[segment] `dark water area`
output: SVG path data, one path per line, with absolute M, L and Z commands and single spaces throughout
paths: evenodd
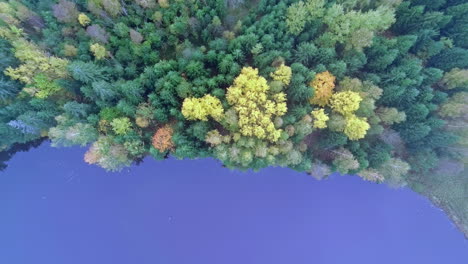
M 82 158 L 85 148 L 52 148 L 47 143 L 26 153 L 18 153 L 9 163 L 9 167 L 0 174 L 0 263 L 17 264 L 104 264 L 108 263 L 117 264 L 183 264 L 215 264 L 354 263 L 402 263 L 447 264 L 468 263 L 468 243 L 441 210 L 432 206 L 428 200 L 407 189 L 392 190 L 386 186 L 365 182 L 354 176 L 335 176 L 325 181 L 317 181 L 310 176 L 287 169 L 271 168 L 255 173 L 245 173 L 227 170 L 216 161 L 211 159 L 181 161 L 172 159 L 157 162 L 150 159 L 139 165 L 118 173 L 108 173 L 97 167 L 87 165 Z

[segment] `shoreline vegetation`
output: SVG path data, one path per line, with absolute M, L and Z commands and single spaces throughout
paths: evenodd
M 1 170 L 16 151 L 24 151 L 49 138 L 53 147 L 90 146 L 83 160 L 111 171 L 117 171 L 150 155 L 158 160 L 172 156 L 179 159 L 213 157 L 219 160 L 229 169 L 258 170 L 270 166 L 288 167 L 322 180 L 334 172 L 359 175 L 363 180 L 387 184 L 396 188 L 406 186 L 427 197 L 446 212 L 459 229 L 468 237 L 468 174 L 465 168 L 468 154 L 468 3 L 464 0 L 253 0 L 8 0 L 0 2 L 0 148 Z

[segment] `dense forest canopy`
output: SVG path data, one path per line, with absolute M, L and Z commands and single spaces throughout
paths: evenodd
M 366 181 L 384 182 L 396 187 L 407 186 L 425 195 L 448 212 L 457 225 L 468 234 L 468 178 L 465 168 L 468 158 L 468 2 L 464 0 L 300 0 L 58 0 L 2 0 L 0 5 L 0 147 L 2 160 L 7 160 L 17 151 L 36 145 L 43 139 L 50 139 L 53 146 L 89 146 L 84 160 L 113 172 L 151 155 L 154 159 L 216 157 L 228 168 L 257 170 L 269 166 L 289 167 L 321 179 L 336 171 L 345 174 L 357 174 Z

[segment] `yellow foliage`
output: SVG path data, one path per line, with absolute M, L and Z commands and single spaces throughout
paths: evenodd
M 5 2 L 1 2 L 0 5 L 0 13 L 13 14 L 14 14 L 15 11 L 14 10 L 9 4 Z
M 207 121 L 209 115 L 213 118 L 218 121 L 222 118 L 224 114 L 224 110 L 219 99 L 208 94 L 201 98 L 186 98 L 183 103 L 182 108 L 182 113 L 186 119 L 191 120 L 198 120 Z
M 149 126 L 149 120 L 143 117 L 137 116 L 135 120 L 135 124 L 136 123 L 138 127 L 145 128 Z
M 222 143 L 224 138 L 223 137 L 219 132 L 219 131 L 215 129 L 210 131 L 206 134 L 205 141 L 210 144 L 212 145 L 210 146 L 216 146 Z
M 90 45 L 90 51 L 92 52 L 96 59 L 100 60 L 106 57 L 107 56 L 107 52 L 104 46 L 101 45 L 97 43 Z
M 335 87 L 335 82 L 336 78 L 330 72 L 326 71 L 321 73 L 316 74 L 314 80 L 309 85 L 315 89 L 314 96 L 310 99 L 310 103 L 318 105 L 323 107 L 328 104 L 331 97 L 332 97 L 333 91 Z
M 159 4 L 161 8 L 168 8 L 170 6 L 169 1 L 170 0 L 158 0 L 158 4 Z
M 78 49 L 72 45 L 66 44 L 64 46 L 63 52 L 65 56 L 72 57 L 76 56 L 78 52 Z
M 361 103 L 362 99 L 359 93 L 351 91 L 345 91 L 334 94 L 330 100 L 330 105 L 333 110 L 346 116 L 351 114 L 355 111 L 359 109 L 360 101 Z
M 280 64 L 282 65 L 278 67 L 276 71 L 270 74 L 273 80 L 282 82 L 285 85 L 289 85 L 291 79 L 292 73 L 292 71 L 290 67 L 284 65 L 284 64 Z
M 84 13 L 80 13 L 78 17 L 78 19 L 79 23 L 83 26 L 87 26 L 91 21 L 89 17 L 85 14 Z
M 356 140 L 364 138 L 370 126 L 368 123 L 366 118 L 359 118 L 353 114 L 346 117 L 346 125 L 344 131 L 344 132 L 350 140 Z
M 35 45 L 22 38 L 17 38 L 11 41 L 11 43 L 15 50 L 15 56 L 23 63 L 16 68 L 9 67 L 4 71 L 5 75 L 9 76 L 13 79 L 18 80 L 24 83 L 29 84 L 33 83 L 34 77 L 41 73 L 50 79 L 55 79 L 66 78 L 68 74 L 67 68 L 68 60 L 62 59 L 52 56 L 48 56 Z
M 155 22 L 161 22 L 163 17 L 162 13 L 160 11 L 156 11 L 152 16 L 151 19 Z
M 243 136 L 253 136 L 262 139 L 266 139 L 272 142 L 276 142 L 280 137 L 282 130 L 276 129 L 272 120 L 276 116 L 281 116 L 285 114 L 287 110 L 286 101 L 286 94 L 280 93 L 268 95 L 269 87 L 266 79 L 258 75 L 258 70 L 250 67 L 244 67 L 238 77 L 234 80 L 234 84 L 228 88 L 226 96 L 229 104 L 233 105 L 239 117 L 238 125 Z
M 318 109 L 311 112 L 312 116 L 313 114 L 314 120 L 313 127 L 316 128 L 322 129 L 327 127 L 327 125 L 326 123 L 329 119 L 328 115 L 324 112 L 324 109 Z

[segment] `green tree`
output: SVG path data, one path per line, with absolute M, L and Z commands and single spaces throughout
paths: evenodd
M 122 118 L 116 118 L 111 121 L 111 125 L 114 132 L 118 135 L 124 135 L 128 133 L 131 129 L 132 125 L 129 118 L 125 117 L 120 117 Z

